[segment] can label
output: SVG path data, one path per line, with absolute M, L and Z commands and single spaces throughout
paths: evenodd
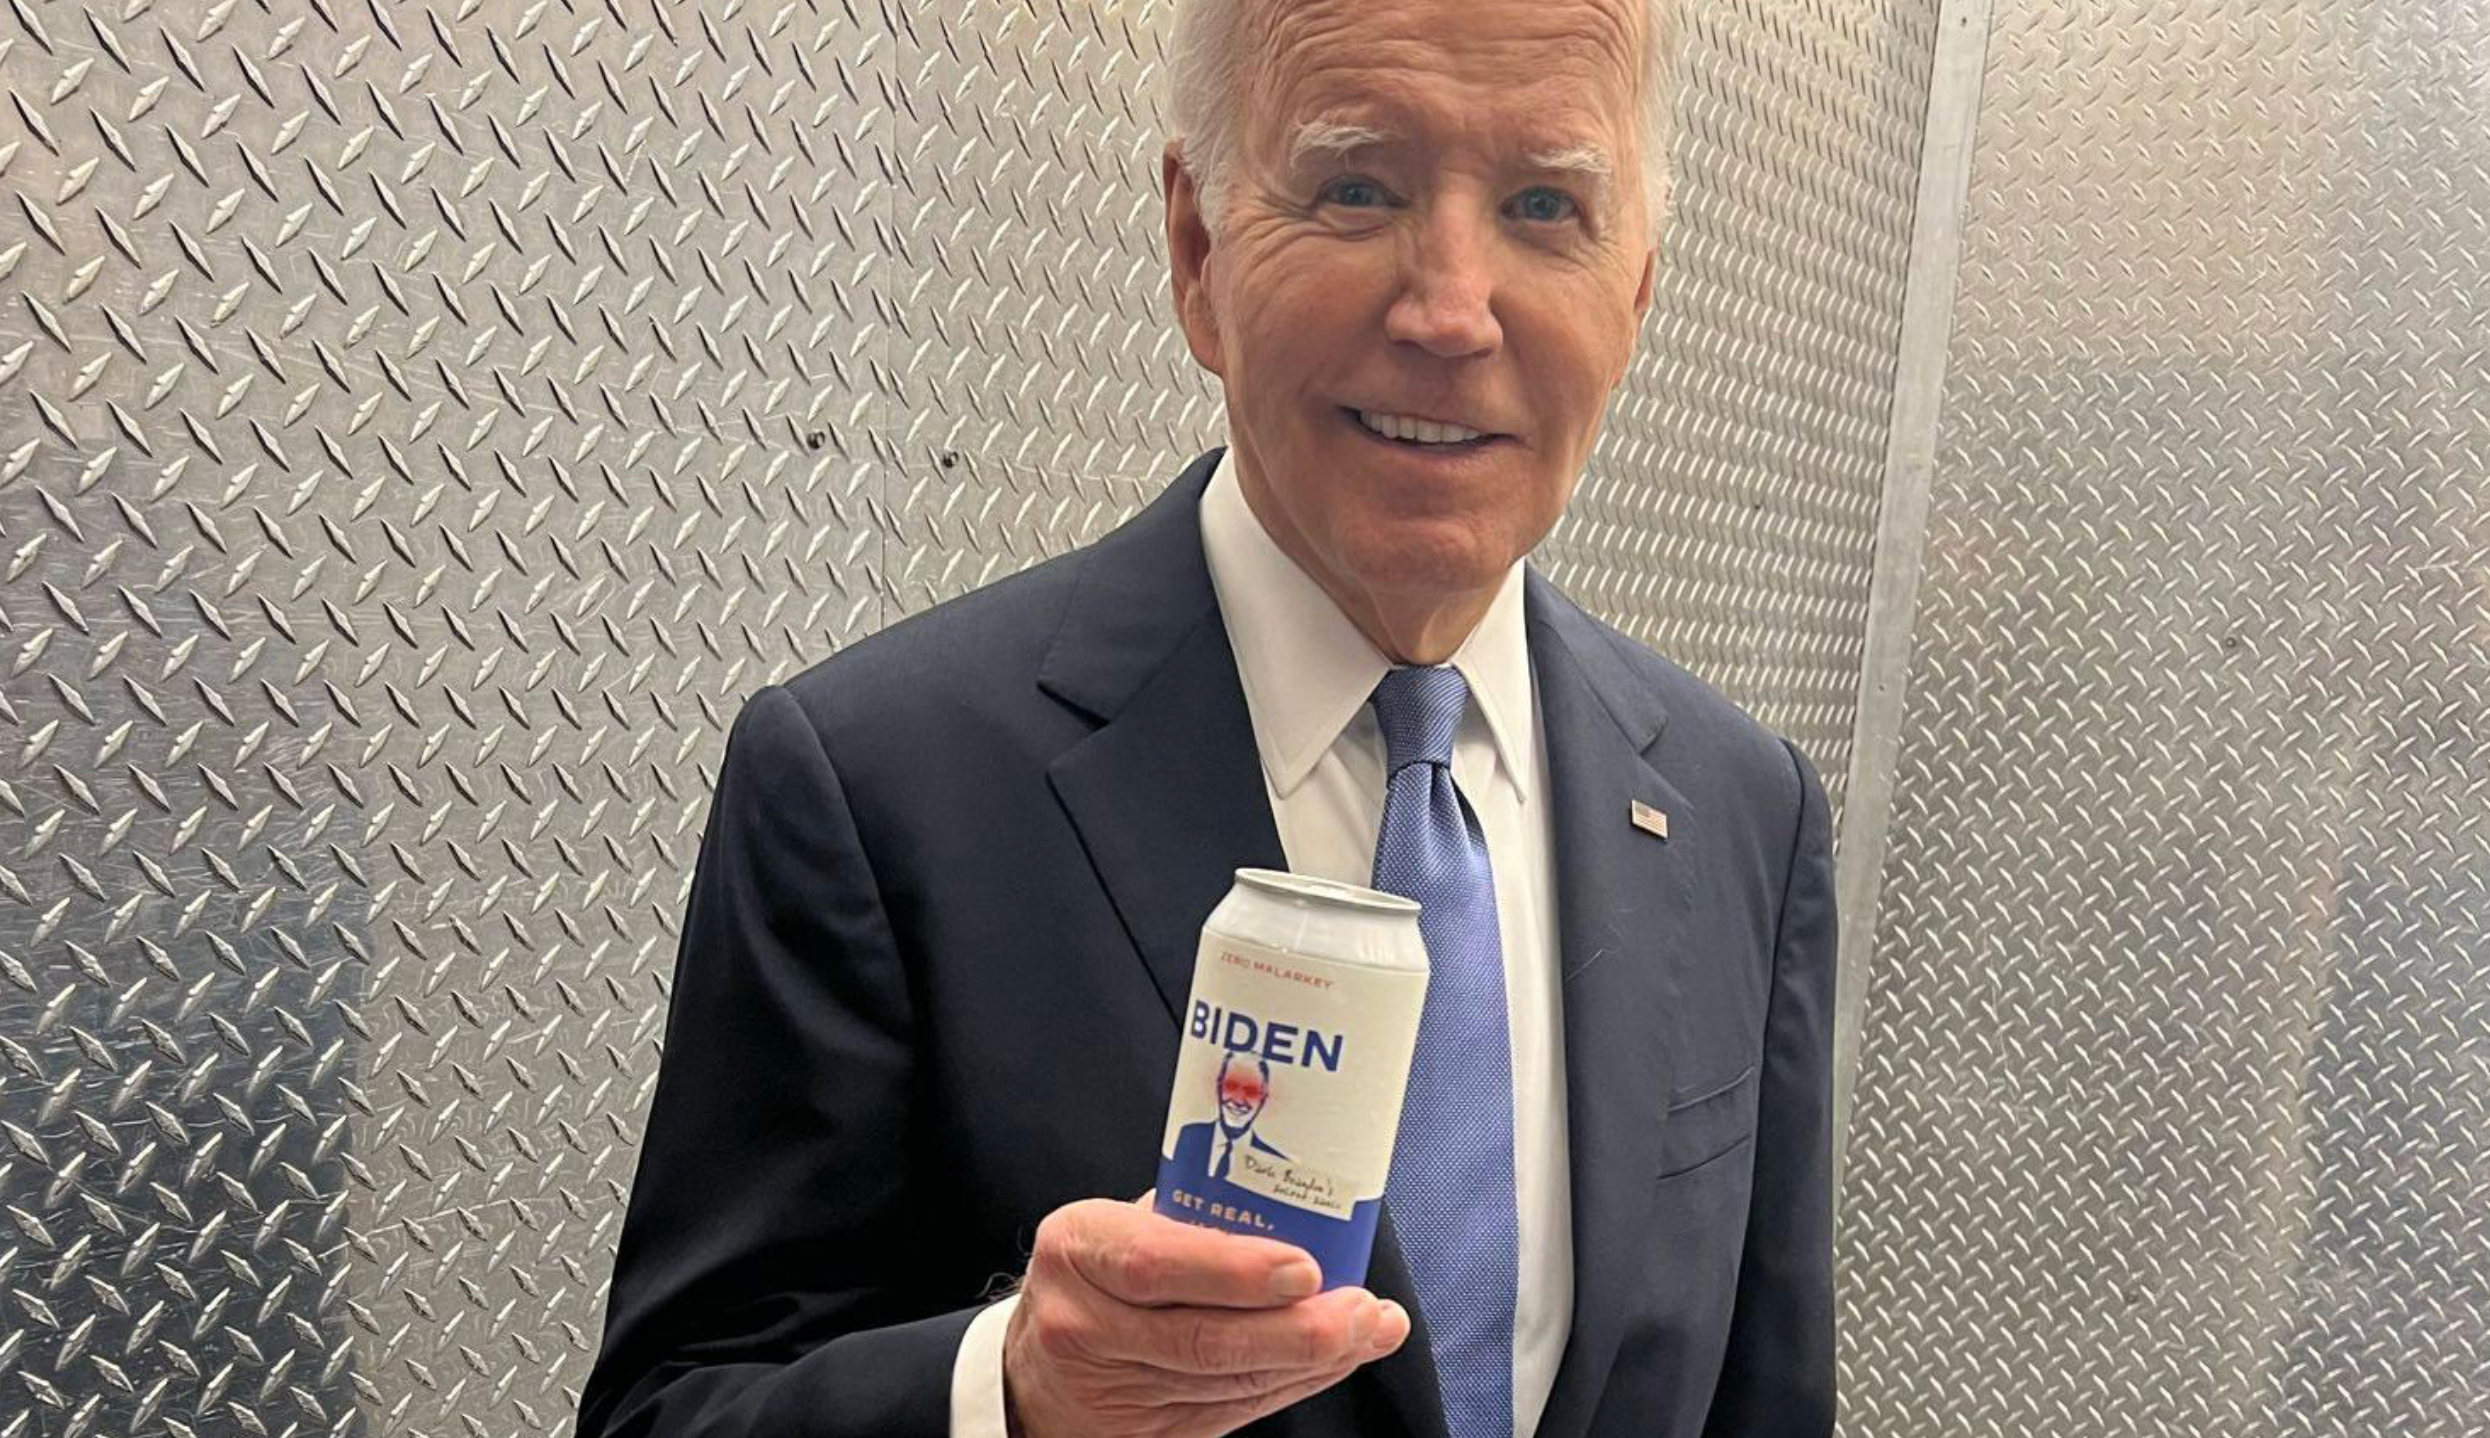
M 1296 1243 L 1317 1258 L 1327 1288 L 1363 1282 L 1390 1162 L 1428 975 L 1422 970 L 1395 970 L 1287 953 L 1206 931 L 1186 1011 L 1154 1205 L 1173 1218 Z

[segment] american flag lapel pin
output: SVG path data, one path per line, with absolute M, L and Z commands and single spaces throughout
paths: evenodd
M 1631 805 L 1631 818 L 1634 826 L 1665 841 L 1669 836 L 1669 818 L 1665 811 L 1639 800 L 1634 800 Z

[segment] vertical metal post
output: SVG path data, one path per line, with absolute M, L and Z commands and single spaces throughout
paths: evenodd
M 1854 742 L 1839 839 L 1837 885 L 1840 914 L 1835 1110 L 1837 1192 L 1844 1159 L 1894 788 L 1927 523 L 1930 487 L 1947 363 L 1961 237 L 1993 0 L 1943 0 L 1932 68 L 1909 276 L 1900 336 L 1884 495 L 1872 582 Z

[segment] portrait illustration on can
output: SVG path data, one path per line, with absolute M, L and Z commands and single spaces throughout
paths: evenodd
M 1171 1160 L 1175 1168 L 1205 1179 L 1228 1179 L 1234 1170 L 1238 1149 L 1283 1161 L 1287 1155 L 1255 1128 L 1271 1098 L 1271 1075 L 1268 1060 L 1232 1049 L 1222 1057 L 1217 1076 L 1217 1118 L 1185 1125 L 1180 1131 Z

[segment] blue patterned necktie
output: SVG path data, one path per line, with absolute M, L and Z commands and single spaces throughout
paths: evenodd
M 1389 778 L 1374 871 L 1374 887 L 1416 900 L 1431 973 L 1387 1189 L 1386 1204 L 1410 1266 L 1453 1438 L 1510 1438 L 1513 1424 L 1512 1361 L 1518 1261 L 1512 1082 L 1503 962 L 1489 856 L 1479 825 L 1456 787 L 1450 768 L 1454 737 L 1470 695 L 1458 671 L 1440 666 L 1395 668 L 1381 680 L 1371 700 L 1387 747 Z

